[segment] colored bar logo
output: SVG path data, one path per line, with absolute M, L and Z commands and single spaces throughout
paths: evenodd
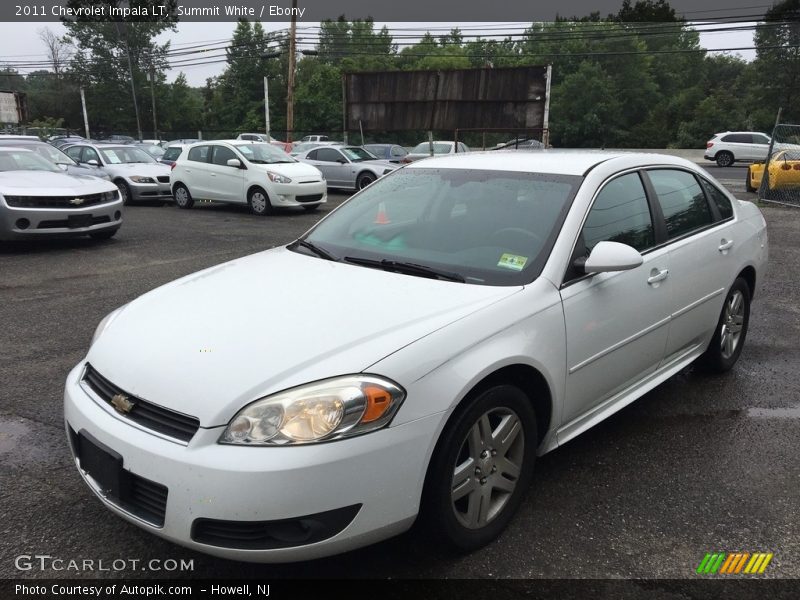
M 773 553 L 750 553 L 746 552 L 726 553 L 719 552 L 717 553 L 707 553 L 695 571 L 699 574 L 763 574 L 774 555 Z

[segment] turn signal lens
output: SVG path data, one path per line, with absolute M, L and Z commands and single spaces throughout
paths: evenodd
M 280 445 L 303 444 L 333 440 L 369 432 L 381 428 L 389 423 L 405 397 L 404 390 L 392 382 L 380 377 L 368 375 L 355 375 L 326 380 L 292 389 L 258 400 L 242 409 L 228 425 L 220 438 L 219 443 L 254 445 Z

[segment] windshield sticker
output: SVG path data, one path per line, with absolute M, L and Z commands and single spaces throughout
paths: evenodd
M 528 258 L 523 256 L 516 255 L 505 253 L 501 256 L 497 266 L 517 271 L 521 271 L 527 262 Z
M 121 160 L 117 155 L 114 150 L 105 150 L 104 154 L 108 161 L 113 164 L 119 164 L 122 162 Z

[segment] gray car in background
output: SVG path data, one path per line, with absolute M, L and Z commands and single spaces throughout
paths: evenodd
M 74 175 L 93 176 L 110 181 L 109 175 L 96 169 L 80 165 L 61 150 L 45 142 L 26 139 L 6 139 L 0 136 L 0 147 L 13 147 L 31 150 L 58 166 L 65 172 L 70 175 Z
M 296 156 L 298 160 L 314 166 L 322 172 L 329 188 L 336 188 L 360 190 L 368 186 L 380 177 L 397 169 L 398 165 L 385 160 L 380 160 L 362 147 L 354 146 L 323 146 L 306 151 Z
M 148 154 L 134 145 L 75 144 L 65 148 L 65 153 L 81 164 L 107 174 L 119 189 L 123 202 L 127 203 L 132 201 L 161 203 L 172 200 L 169 182 L 170 167 L 158 162 Z

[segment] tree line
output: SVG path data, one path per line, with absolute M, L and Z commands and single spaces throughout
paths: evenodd
M 501 39 L 467 36 L 457 28 L 442 36 L 427 34 L 411 43 L 395 39 L 386 27 L 378 29 L 372 19 L 322 21 L 314 43 L 296 62 L 295 133 L 342 132 L 341 73 L 362 71 L 553 65 L 550 113 L 551 143 L 558 147 L 701 147 L 714 132 L 731 129 L 771 131 L 778 107 L 783 107 L 784 122 L 800 122 L 800 0 L 784 0 L 767 11 L 755 31 L 756 60 L 702 51 L 698 34 L 663 0 L 625 0 L 617 14 L 556 18 L 555 22 L 533 23 L 522 34 Z M 130 81 L 132 75 L 145 138 L 152 132 L 151 93 L 156 97 L 158 129 L 175 137 L 193 137 L 198 129 L 208 137 L 224 137 L 243 131 L 264 131 L 263 76 L 269 77 L 271 128 L 277 138 L 286 128 L 288 41 L 287 32 L 266 32 L 259 22 L 239 21 L 231 39 L 219 56 L 224 71 L 199 88 L 189 86 L 183 72 L 172 82 L 166 81 L 166 69 L 203 63 L 192 50 L 155 42 L 160 33 L 178 30 L 174 19 L 118 24 L 99 21 L 66 21 L 67 37 L 58 39 L 46 30 L 40 33 L 48 55 L 48 68 L 22 75 L 11 66 L 0 70 L 0 89 L 26 91 L 30 123 L 57 124 L 78 131 L 82 128 L 79 88 L 84 86 L 92 131 L 116 133 L 137 131 Z M 423 132 L 391 133 L 391 141 L 414 144 Z M 74 8 L 87 0 L 69 0 Z

